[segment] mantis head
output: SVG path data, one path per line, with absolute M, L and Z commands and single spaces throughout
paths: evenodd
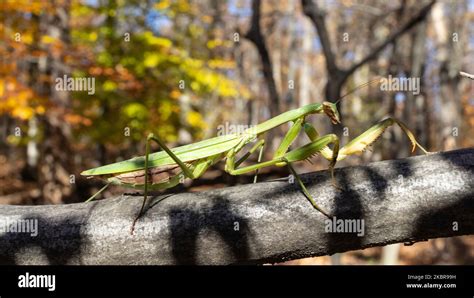
M 340 124 L 340 120 L 339 113 L 338 111 L 335 103 L 333 103 L 325 101 L 325 102 L 322 103 L 324 113 L 328 116 L 333 124 Z
M 379 76 L 376 77 L 376 78 L 372 80 L 362 84 L 358 86 L 341 97 L 334 103 L 328 102 L 327 101 L 323 102 L 323 110 L 328 116 L 331 120 L 333 124 L 340 124 L 340 117 L 339 113 L 337 109 L 337 104 L 344 98 L 355 91 L 363 87 L 368 86 L 375 83 L 381 83 L 383 79 Z

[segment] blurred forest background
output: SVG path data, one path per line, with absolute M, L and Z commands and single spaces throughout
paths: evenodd
M 346 92 L 376 76 L 412 77 L 421 79 L 421 92 L 384 92 L 377 86 L 362 88 L 344 100 L 340 106 L 342 125 L 334 126 L 322 115 L 307 118 L 323 133 L 336 132 L 345 144 L 388 114 L 403 120 L 428 150 L 439 151 L 474 146 L 474 94 L 472 81 L 459 76 L 460 71 L 474 73 L 474 1 L 356 0 L 324 1 L 300 0 L 160 0 L 72 0 L 54 1 L 2 0 L 0 7 L 0 204 L 57 204 L 83 201 L 103 185 L 100 181 L 83 179 L 79 174 L 82 170 L 144 154 L 145 138 L 148 132 L 155 132 L 172 147 L 215 136 L 219 126 L 256 124 L 285 111 L 322 100 L 335 101 Z M 474 263 L 474 241 L 472 236 L 430 241 L 401 248 L 399 264 L 439 263 Z M 372 150 L 343 162 L 339 166 L 410 156 L 410 144 L 397 126 L 388 130 Z M 252 175 L 235 177 L 225 174 L 221 163 L 201 178 L 170 191 L 193 191 L 251 182 Z M 56 91 L 55 80 L 64 76 L 95 79 L 95 94 L 84 91 Z M 342 263 L 376 263 L 384 253 L 379 247 L 343 254 Z M 265 157 L 269 157 L 288 126 L 269 133 Z M 269 168 L 262 170 L 261 180 L 288 175 L 287 168 Z M 325 169 L 328 163 L 315 158 L 314 164 L 298 163 L 299 172 Z M 298 261 L 292 263 L 330 263 L 329 256 Z M 128 191 L 112 186 L 102 197 L 107 197 Z M 295 145 L 305 144 L 305 138 L 300 138 Z

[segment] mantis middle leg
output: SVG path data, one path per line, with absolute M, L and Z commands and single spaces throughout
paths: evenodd
M 235 167 L 237 167 L 243 162 L 248 159 L 248 157 L 252 154 L 257 150 L 259 150 L 259 153 L 257 162 L 261 162 L 262 157 L 263 153 L 263 150 L 265 142 L 262 138 L 260 141 L 259 141 L 235 163 Z M 258 170 L 258 168 L 255 172 L 253 184 L 257 182 Z
M 239 175 L 254 171 L 258 169 L 270 166 L 281 166 L 288 165 L 295 176 L 305 195 L 314 207 L 328 217 L 329 217 L 328 213 L 321 209 L 315 202 L 315 201 L 304 185 L 301 179 L 291 166 L 292 161 L 293 162 L 304 160 L 319 152 L 324 147 L 332 143 L 334 144 L 333 154 L 337 160 L 337 154 L 339 150 L 339 140 L 335 134 L 329 134 L 321 137 L 301 147 L 286 153 L 282 156 L 276 157 L 271 160 L 240 168 L 236 168 L 232 158 L 228 159 L 226 165 L 226 171 L 232 175 Z M 235 154 L 234 152 L 229 154 Z

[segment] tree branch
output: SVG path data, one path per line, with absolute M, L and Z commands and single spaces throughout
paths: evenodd
M 462 76 L 468 78 L 472 80 L 474 80 L 474 74 L 471 74 L 464 72 L 461 71 L 460 74 Z
M 316 3 L 311 0 L 302 0 L 302 6 L 304 14 L 307 15 L 312 22 L 316 29 L 318 33 L 326 62 L 326 67 L 329 73 L 334 73 L 339 71 L 339 69 L 337 66 L 335 56 L 332 50 L 331 43 L 327 29 L 325 23 L 325 18 L 323 12 L 318 8 Z
M 270 100 L 272 104 L 269 105 L 271 117 L 277 116 L 280 112 L 280 100 L 275 81 L 273 75 L 273 67 L 268 50 L 266 46 L 264 37 L 261 32 L 260 26 L 261 14 L 260 10 L 261 2 L 260 0 L 253 0 L 252 5 L 252 10 L 251 25 L 249 30 L 245 36 L 248 39 L 253 42 L 257 49 L 261 60 L 263 73 L 265 79 L 269 94 Z
M 344 71 L 347 77 L 351 75 L 354 72 L 360 67 L 366 63 L 373 59 L 387 46 L 393 42 L 416 25 L 421 22 L 426 18 L 432 7 L 437 1 L 433 0 L 425 6 L 409 21 L 402 27 L 393 33 L 381 44 L 374 49 L 368 54 L 358 62 L 353 65 L 348 69 Z
M 415 242 L 432 238 L 474 234 L 474 148 L 397 160 L 377 162 L 364 166 L 337 168 L 336 178 L 345 191 L 336 191 L 332 185 L 327 170 L 301 176 L 320 206 L 330 212 L 337 219 L 364 220 L 363 236 L 355 233 L 331 233 L 326 230 L 326 218 L 312 207 L 296 185 L 281 180 L 226 188 L 203 192 L 174 194 L 155 198 L 144 215 L 137 223 L 134 237 L 129 234 L 131 223 L 140 207 L 142 197 L 127 195 L 95 202 L 64 205 L 26 206 L 0 205 L 0 228 L 12 227 L 21 219 L 38 219 L 38 233 L 35 238 L 26 233 L 0 232 L 0 263 L 31 264 L 218 264 L 275 262 L 402 242 Z
M 316 3 L 312 0 L 302 0 L 303 13 L 308 16 L 314 25 L 318 33 L 326 62 L 326 67 L 329 77 L 326 85 L 325 96 L 327 101 L 335 101 L 339 99 L 340 95 L 340 91 L 344 83 L 348 78 L 352 74 L 363 65 L 377 57 L 377 56 L 382 50 L 420 22 L 425 19 L 435 2 L 435 0 L 433 0 L 425 6 L 411 19 L 403 26 L 388 37 L 385 41 L 375 48 L 370 51 L 367 55 L 358 62 L 346 69 L 342 69 L 338 67 L 335 55 L 332 50 L 331 43 L 325 23 L 325 18 L 323 12 L 318 8 Z

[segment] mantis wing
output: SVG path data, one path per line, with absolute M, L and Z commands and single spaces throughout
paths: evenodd
M 227 151 L 239 144 L 241 138 L 234 134 L 230 134 L 209 139 L 187 145 L 174 148 L 170 150 L 182 161 L 187 162 L 204 158 L 222 153 Z M 127 160 L 99 167 L 87 170 L 82 172 L 81 175 L 86 176 L 91 176 L 122 173 L 145 169 L 145 160 L 144 155 Z M 175 164 L 175 161 L 164 151 L 160 151 L 149 155 L 149 168 Z

